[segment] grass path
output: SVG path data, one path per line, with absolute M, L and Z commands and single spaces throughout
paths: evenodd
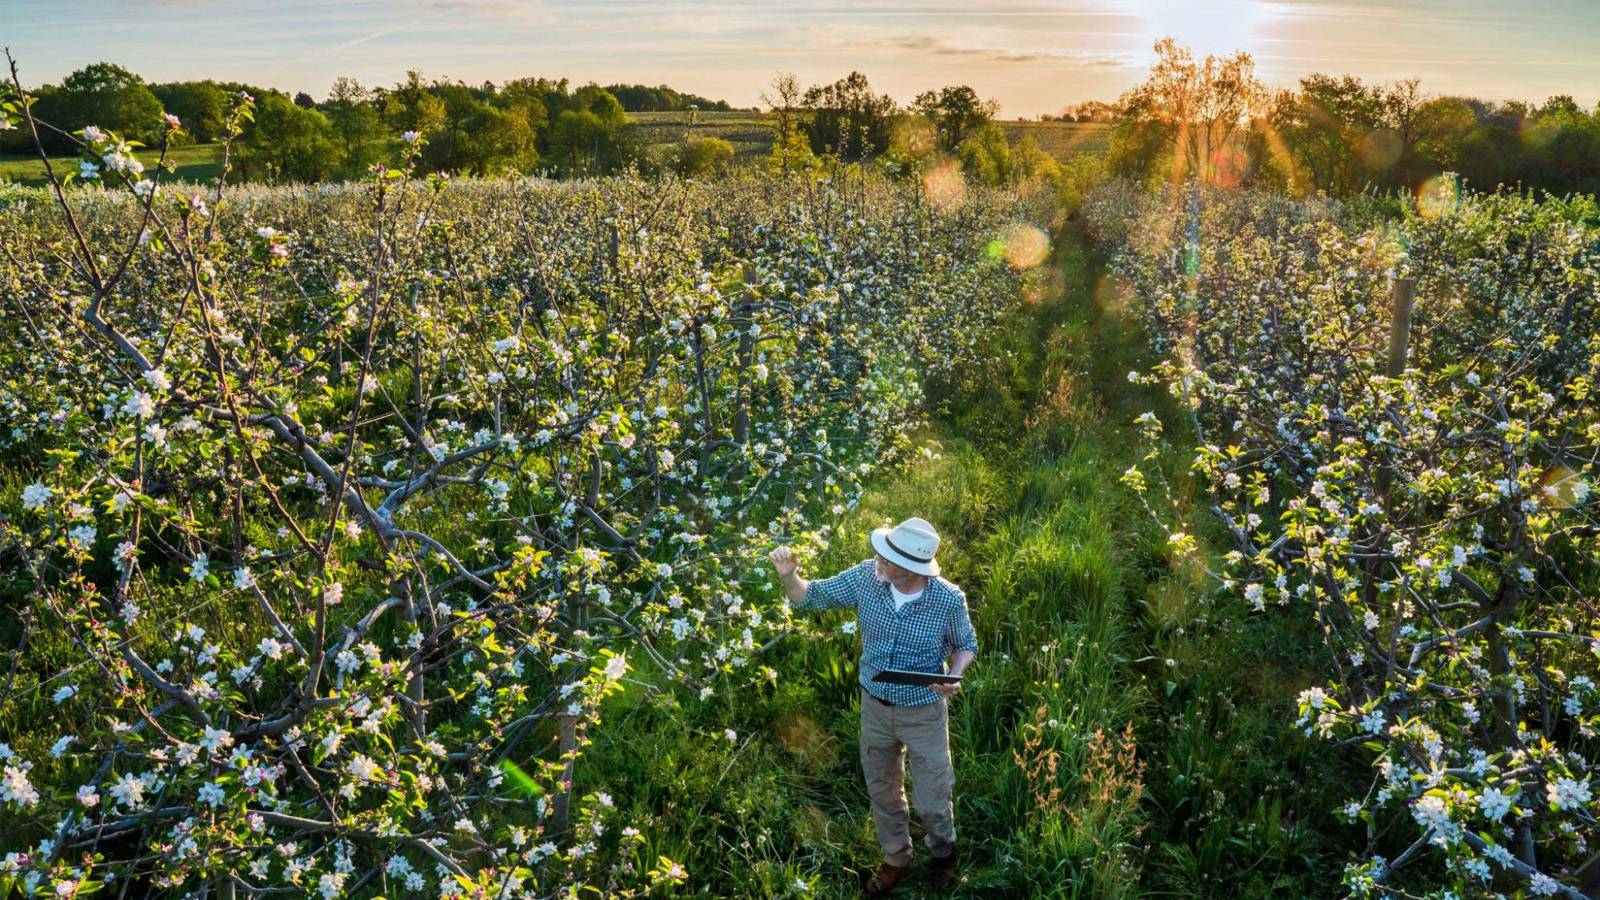
M 1337 829 L 1329 815 L 1334 764 L 1289 730 L 1295 692 L 1315 680 L 1315 637 L 1289 616 L 1262 622 L 1170 566 L 1164 538 L 1117 479 L 1138 455 L 1135 416 L 1165 399 L 1126 380 L 1128 369 L 1144 366 L 1142 337 L 1120 311 L 1100 260 L 1070 231 L 1059 240 L 1040 299 L 1022 308 L 1000 329 L 984 362 L 956 383 L 925 386 L 939 413 L 917 444 L 928 451 L 874 486 L 842 525 L 841 538 L 802 574 L 822 578 L 869 555 L 864 535 L 873 527 L 919 514 L 940 528 L 942 569 L 967 591 L 981 650 L 951 711 L 951 744 L 957 772 L 956 821 L 967 877 L 955 896 L 1057 898 L 1325 896 L 1337 882 Z M 857 757 L 856 638 L 841 630 L 850 613 L 816 614 L 833 637 L 785 641 L 765 662 L 783 675 L 769 687 L 688 710 L 638 702 L 613 714 L 580 766 L 607 779 L 579 790 L 612 790 L 644 825 L 659 825 L 663 844 L 642 849 L 684 862 L 699 895 L 740 897 L 860 897 L 851 871 L 874 868 L 880 856 Z M 895 896 L 929 896 L 920 827 L 912 814 L 917 867 Z M 1174 452 L 1171 473 L 1180 479 L 1185 462 Z

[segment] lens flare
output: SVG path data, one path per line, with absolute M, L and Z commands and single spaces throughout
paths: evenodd
M 1372 171 L 1385 171 L 1399 161 L 1403 148 L 1399 134 L 1391 128 L 1379 128 L 1367 134 L 1357 146 L 1357 152 L 1365 167 Z
M 1425 217 L 1432 218 L 1444 215 L 1456 209 L 1460 200 L 1460 186 L 1453 177 L 1446 174 L 1431 178 L 1422 185 L 1418 192 L 1417 205 L 1419 213 Z
M 922 158 L 935 151 L 938 146 L 937 128 L 928 120 L 921 117 L 914 117 L 898 121 L 892 128 L 890 136 L 890 147 L 891 151 L 918 158 Z
M 1210 179 L 1213 184 L 1224 189 L 1234 189 L 1241 185 L 1252 167 L 1250 154 L 1241 148 L 1230 146 L 1218 147 L 1212 154 L 1210 161 Z
M 827 730 L 814 719 L 803 712 L 791 711 L 780 716 L 774 726 L 774 735 L 780 745 L 790 752 L 798 755 L 809 756 L 818 754 L 825 750 L 830 742 L 830 736 Z
M 1041 264 L 1049 253 L 1049 239 L 1038 227 L 1025 223 L 1016 223 L 1007 227 L 1000 238 L 1002 257 L 1016 269 L 1031 269 Z
M 928 204 L 936 210 L 947 210 L 956 208 L 963 204 L 966 198 L 966 189 L 965 180 L 959 164 L 956 160 L 945 158 L 930 166 L 925 172 L 922 178 L 922 188 Z
M 1545 470 L 1541 477 L 1539 498 L 1546 507 L 1565 509 L 1581 504 L 1588 498 L 1591 488 L 1579 473 L 1564 464 L 1558 463 Z
M 508 759 L 503 759 L 500 765 L 501 771 L 505 774 L 510 776 L 512 782 L 521 792 L 530 797 L 543 795 L 544 791 L 538 784 L 519 767 Z
M 1095 287 L 1094 294 L 1096 303 L 1103 311 L 1121 314 L 1126 313 L 1135 297 L 1134 285 L 1127 277 L 1117 274 L 1110 274 L 1100 278 Z

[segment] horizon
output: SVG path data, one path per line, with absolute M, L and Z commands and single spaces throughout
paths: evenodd
M 398 84 L 412 68 L 428 78 L 477 84 L 540 76 L 583 83 L 664 85 L 742 108 L 756 106 L 776 71 L 791 71 L 806 85 L 828 83 L 860 69 L 877 91 L 906 104 L 920 91 L 960 83 L 1000 102 L 1002 119 L 1035 118 L 1081 101 L 1112 101 L 1146 75 L 1154 40 L 1169 35 L 1203 55 L 1250 51 L 1263 82 L 1289 88 L 1310 72 L 1355 75 L 1370 83 L 1417 76 L 1428 94 L 1534 102 L 1564 93 L 1589 110 L 1600 100 L 1600 58 L 1591 49 L 1600 32 L 1600 4 L 1579 0 L 1527 0 L 1514 6 L 1489 0 L 1410 0 L 1386 6 L 1343 0 L 1016 0 L 980 10 L 944 0 L 922 3 L 898 0 L 851 8 L 820 0 L 786 4 L 575 3 L 570 0 L 355 0 L 331 6 L 292 0 L 264 10 L 237 0 L 84 0 L 72 13 L 73 29 L 58 27 L 60 4 L 42 0 L 7 0 L 0 25 L 26 85 L 58 84 L 67 74 L 97 61 L 115 62 L 151 82 L 202 80 L 236 81 L 324 99 L 334 78 L 348 75 L 370 88 Z M 1382 29 L 1382 42 L 1360 39 L 1371 29 Z M 278 49 L 290 40 L 302 43 L 293 51 Z

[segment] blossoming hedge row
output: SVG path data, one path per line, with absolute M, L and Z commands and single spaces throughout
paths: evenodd
M 1344 815 L 1369 836 L 1368 855 L 1346 869 L 1348 889 L 1357 896 L 1391 895 L 1396 871 L 1436 848 L 1448 877 L 1436 896 L 1501 896 L 1519 890 L 1576 897 L 1579 868 L 1595 854 L 1600 799 L 1594 792 L 1600 676 L 1600 527 L 1594 483 L 1600 472 L 1600 212 L 1593 198 L 1538 200 L 1510 193 L 1460 196 L 1449 186 L 1394 216 L 1363 200 L 1343 205 L 1246 192 L 1175 190 L 1149 195 L 1112 183 L 1087 203 L 1084 217 L 1111 250 L 1120 285 L 1164 358 L 1152 372 L 1129 376 L 1169 386 L 1195 435 L 1192 470 L 1233 548 L 1221 561 L 1208 561 L 1157 463 L 1165 427 L 1153 412 L 1140 419 L 1151 452 L 1124 476 L 1169 531 L 1174 552 L 1209 571 L 1255 611 L 1313 616 L 1325 636 L 1329 681 L 1301 693 L 1298 722 L 1308 735 L 1363 748 L 1375 765 L 1371 783 L 1353 784 Z M 1416 289 L 1407 328 L 1407 286 Z
M 598 896 L 631 896 L 688 876 L 672 859 L 643 857 L 645 840 L 604 794 L 569 796 L 573 768 L 606 696 L 634 679 L 694 701 L 777 676 L 760 662 L 763 651 L 800 628 L 752 563 L 774 539 L 816 548 L 869 474 L 907 443 L 925 377 L 964 364 L 984 330 L 1021 295 L 1026 275 L 988 249 L 1032 197 L 976 191 L 954 208 L 930 209 L 910 186 L 879 181 L 460 182 L 377 168 L 363 183 L 245 190 L 161 184 L 161 166 L 132 171 L 128 143 L 90 126 L 81 163 L 56 167 L 58 185 L 0 196 L 0 557 L 11 668 L 0 690 L 0 877 L 68 896 L 126 882 L 178 893 L 209 885 L 226 896 L 287 885 L 323 896 L 556 896 L 588 884 Z M 3 109 L 17 127 L 33 126 L 16 96 Z M 252 106 L 241 96 L 230 121 L 233 134 Z

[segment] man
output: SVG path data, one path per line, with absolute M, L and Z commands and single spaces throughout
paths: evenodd
M 976 656 L 977 644 L 963 592 L 940 576 L 935 554 L 940 538 L 924 519 L 910 518 L 893 528 L 876 528 L 869 537 L 876 556 L 832 577 L 809 582 L 799 576 L 796 556 L 785 546 L 769 553 L 793 609 L 855 608 L 862 644 L 860 667 L 860 758 L 885 859 L 863 886 L 870 896 L 882 895 L 905 876 L 914 857 L 904 785 L 906 756 L 909 752 L 912 794 L 931 854 L 930 881 L 936 887 L 950 887 L 957 878 L 952 797 L 954 774 L 948 743 L 948 699 L 960 691 L 960 684 L 921 686 L 871 681 L 883 669 L 942 673 L 947 654 L 950 674 L 962 674 Z

